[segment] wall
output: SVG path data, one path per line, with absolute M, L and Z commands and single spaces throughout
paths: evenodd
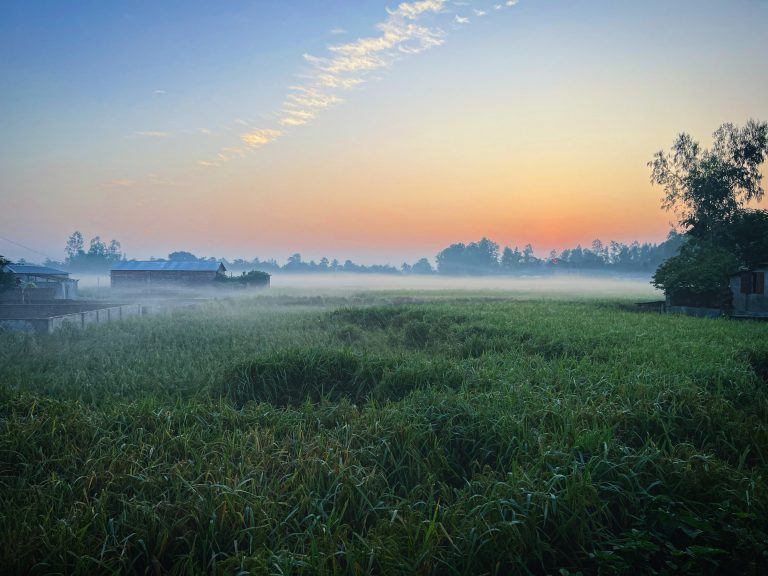
M 115 288 L 147 288 L 167 286 L 196 286 L 212 284 L 217 274 L 215 271 L 132 271 L 114 270 L 110 272 L 111 286 Z
M 80 329 L 90 325 L 101 324 L 141 315 L 141 304 L 129 304 L 65 314 L 56 316 L 41 318 L 0 318 L 0 328 L 9 330 L 40 334 L 51 334 L 56 330 L 67 326 Z
M 735 315 L 745 315 L 768 316 L 768 294 L 766 294 L 767 289 L 764 287 L 763 294 L 745 294 L 741 293 L 741 277 L 737 275 L 730 278 L 730 286 L 733 299 L 733 309 Z M 765 272 L 768 277 L 768 271 L 761 269 L 757 271 Z

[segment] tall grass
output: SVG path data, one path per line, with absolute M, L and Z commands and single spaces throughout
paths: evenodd
M 762 573 L 768 562 L 768 390 L 768 325 L 633 313 L 612 302 L 474 301 L 343 307 L 347 300 L 263 298 L 220 302 L 169 317 L 136 319 L 48 337 L 0 335 L 0 564 L 10 573 L 192 573 L 391 574 Z

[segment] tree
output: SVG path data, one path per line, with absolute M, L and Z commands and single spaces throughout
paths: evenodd
M 664 209 L 678 213 L 680 226 L 692 236 L 702 238 L 706 237 L 713 241 L 732 220 L 745 203 L 754 200 L 760 201 L 765 193 L 762 187 L 760 168 L 768 152 L 768 123 L 749 120 L 743 128 L 728 124 L 724 124 L 714 132 L 712 149 L 703 148 L 686 133 L 680 134 L 674 142 L 669 152 L 658 151 L 648 165 L 651 169 L 651 183 L 662 186 L 665 194 L 661 204 Z
M 198 261 L 198 257 L 190 252 L 186 251 L 176 251 L 168 254 L 168 260 L 172 262 L 194 262 Z
M 84 253 L 84 239 L 82 235 L 79 231 L 75 231 L 68 239 L 65 249 L 69 260 L 73 260 Z
M 765 262 L 768 257 L 768 211 L 745 209 L 738 212 L 729 229 L 729 234 L 726 242 L 745 267 L 751 268 Z
M 415 263 L 410 268 L 409 272 L 413 274 L 422 275 L 426 275 L 433 274 L 434 270 L 430 262 L 425 258 L 421 258 Z
M 18 278 L 12 273 L 4 268 L 13 263 L 1 255 L 0 256 L 0 293 L 15 288 L 18 284 Z
M 676 303 L 730 308 L 729 276 L 741 267 L 754 265 L 764 258 L 768 247 L 768 213 L 763 210 L 750 210 L 745 205 L 751 201 L 760 201 L 764 194 L 760 169 L 768 153 L 768 123 L 751 120 L 742 128 L 725 123 L 714 133 L 712 149 L 704 149 L 687 134 L 680 134 L 668 153 L 658 152 L 648 164 L 651 169 L 651 182 L 663 187 L 665 194 L 661 207 L 677 212 L 685 237 L 679 253 L 660 265 L 653 279 L 653 285 L 663 289 Z M 637 247 L 633 245 L 629 257 L 636 258 Z M 673 243 L 676 239 L 669 237 L 668 242 Z
M 461 243 L 453 244 L 436 255 L 438 270 L 441 274 L 487 274 L 497 272 L 499 265 L 499 244 L 483 237 L 480 241 L 467 244 Z
M 731 296 L 729 286 L 729 276 L 738 270 L 740 261 L 728 250 L 702 239 L 692 239 L 683 245 L 678 255 L 672 257 L 659 266 L 652 279 L 652 284 L 666 293 L 674 304 L 681 305 L 730 308 Z

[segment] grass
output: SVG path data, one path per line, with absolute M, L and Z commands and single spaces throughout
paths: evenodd
M 522 300 L 414 295 L 417 303 L 402 304 L 402 294 L 368 293 L 355 297 L 287 295 L 215 302 L 168 317 L 142 318 L 44 337 L 0 334 L 0 564 L 11 573 L 421 574 L 762 573 L 768 565 L 768 324 L 634 313 L 611 300 Z

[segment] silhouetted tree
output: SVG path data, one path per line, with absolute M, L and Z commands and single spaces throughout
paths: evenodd
M 430 262 L 426 258 L 422 258 L 415 262 L 409 272 L 413 274 L 424 275 L 434 274 L 434 270 Z
M 677 212 L 686 237 L 678 255 L 671 258 L 659 267 L 653 279 L 654 285 L 664 290 L 676 303 L 729 307 L 728 277 L 741 267 L 754 265 L 764 258 L 768 240 L 768 214 L 763 210 L 750 210 L 744 205 L 751 200 L 760 201 L 764 194 L 760 169 L 768 152 L 768 123 L 751 120 L 742 128 L 725 123 L 714 133 L 712 149 L 704 149 L 687 134 L 680 134 L 669 153 L 658 152 L 649 164 L 652 170 L 651 182 L 662 186 L 665 192 L 661 207 Z
M 84 240 L 82 235 L 79 231 L 75 231 L 68 239 L 66 246 L 66 252 L 70 261 L 85 253 L 84 250 Z
M 82 235 L 78 230 L 69 237 L 66 247 L 67 256 L 66 263 L 71 269 L 81 270 L 100 271 L 108 269 L 113 263 L 118 261 L 122 258 L 120 242 L 113 240 L 107 245 L 100 237 L 96 236 L 90 240 L 88 252 L 84 251 L 84 240 Z
M 690 236 L 718 241 L 723 234 L 722 228 L 730 223 L 744 204 L 752 200 L 760 200 L 764 193 L 760 168 L 768 151 L 768 123 L 749 120 L 743 129 L 728 123 L 724 124 L 713 133 L 713 146 L 709 149 L 703 148 L 686 133 L 680 134 L 673 144 L 669 152 L 659 151 L 648 164 L 651 169 L 651 183 L 662 186 L 665 193 L 662 203 L 663 209 L 675 211 L 679 216 L 679 224 Z
M 456 275 L 477 274 L 475 275 L 491 274 L 498 271 L 499 263 L 499 245 L 484 237 L 480 241 L 467 244 L 462 243 L 452 244 L 437 255 L 438 272 L 442 274 Z
M 194 262 L 198 261 L 198 257 L 192 253 L 187 251 L 176 251 L 168 254 L 168 260 L 174 262 Z
M 5 267 L 13 262 L 0 255 L 0 293 L 18 286 L 18 278 L 11 272 L 5 269 Z

